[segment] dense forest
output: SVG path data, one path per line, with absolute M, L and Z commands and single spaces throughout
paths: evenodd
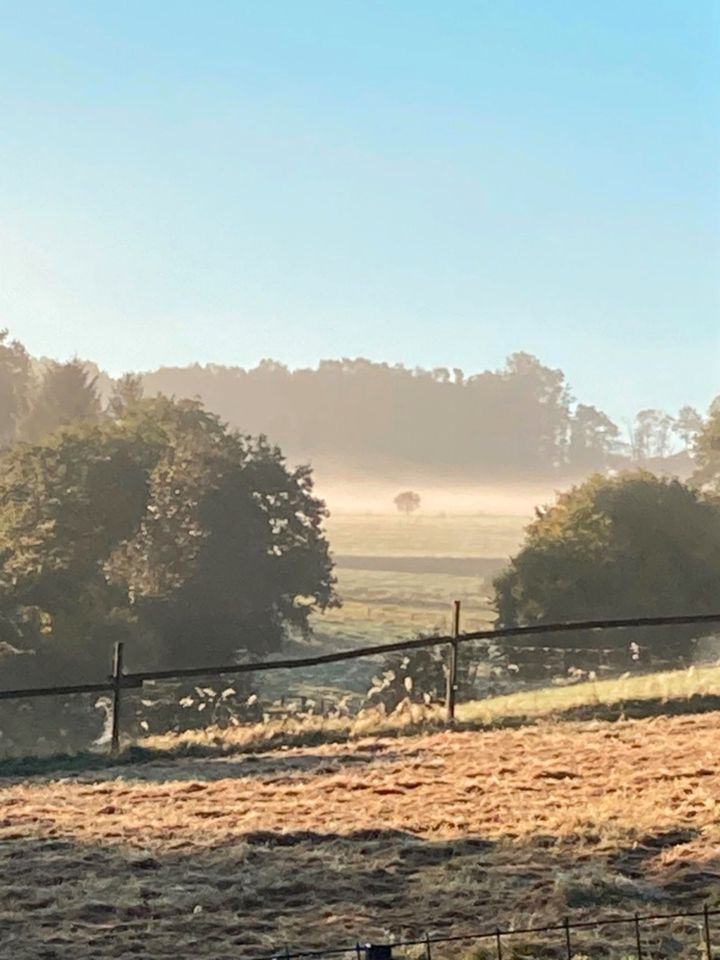
M 122 378 L 118 383 L 148 396 L 158 395 L 201 400 L 205 407 L 243 433 L 266 435 L 296 461 L 332 459 L 376 472 L 393 463 L 409 464 L 472 481 L 576 475 L 581 477 L 593 470 L 637 464 L 658 469 L 666 461 L 670 472 L 691 473 L 689 453 L 704 421 L 698 412 L 687 405 L 674 415 L 653 409 L 639 411 L 631 424 L 619 426 L 600 410 L 575 399 L 562 371 L 545 366 L 533 355 L 517 353 L 508 358 L 503 369 L 467 375 L 461 371 L 410 369 L 361 359 L 323 360 L 316 369 L 292 369 L 268 359 L 251 369 L 214 365 L 166 368 Z M 63 364 L 30 357 L 22 344 L 0 335 L 0 445 L 6 447 L 16 440 L 34 441 L 61 424 L 99 416 L 102 406 L 109 404 L 117 385 L 92 362 Z
M 271 436 L 293 455 L 311 458 L 329 456 L 364 463 L 369 467 L 395 460 L 463 474 L 469 479 L 551 476 L 558 473 L 584 473 L 630 460 L 637 463 L 663 459 L 688 449 L 702 421 L 696 410 L 686 406 L 674 417 L 657 410 L 641 410 L 631 428 L 623 430 L 601 411 L 574 399 L 562 371 L 549 368 L 527 353 L 518 353 L 509 357 L 503 369 L 466 376 L 460 369 L 415 370 L 359 359 L 323 360 L 316 369 L 292 370 L 268 359 L 253 369 L 217 366 L 164 368 L 143 376 L 146 392 L 200 397 L 207 406 L 235 425 Z

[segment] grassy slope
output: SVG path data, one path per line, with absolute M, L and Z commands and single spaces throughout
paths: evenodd
M 715 666 L 550 687 L 457 704 L 457 721 L 459 727 L 480 729 L 513 727 L 550 721 L 557 722 L 578 719 L 644 717 L 702 712 L 720 709 L 720 667 Z M 403 735 L 418 729 L 443 726 L 445 721 L 444 707 L 407 704 L 387 717 L 369 709 L 354 717 L 327 717 L 304 714 L 276 719 L 264 723 L 221 730 L 212 728 L 150 737 L 141 742 L 141 749 L 169 756 L 191 754 L 208 756 L 291 746 L 345 742 L 368 736 Z
M 624 704 L 648 704 L 648 713 L 651 705 L 658 704 L 657 712 L 663 712 L 663 704 L 675 703 L 679 704 L 699 698 L 720 697 L 720 666 L 709 666 L 641 675 L 625 675 L 621 678 L 579 683 L 561 686 L 555 685 L 458 705 L 458 718 L 463 722 L 477 724 L 493 724 L 516 717 L 531 718 L 558 716 L 572 711 L 583 710 L 603 712 L 602 707 L 616 707 L 621 711 Z
M 59 780 L 43 779 L 5 784 L 0 791 L 0 911 L 5 957 L 104 958 L 186 956 L 224 958 L 261 954 L 285 946 L 320 946 L 361 940 L 475 929 L 510 919 L 517 924 L 610 910 L 665 911 L 720 896 L 720 782 L 717 714 L 615 723 L 569 724 L 487 732 L 438 733 L 395 740 L 368 737 L 351 744 L 287 750 L 260 756 L 148 764 Z M 576 947 L 586 953 L 631 952 L 630 930 L 577 938 Z M 661 934 L 681 944 L 684 939 L 677 925 Z M 517 943 L 517 955 L 538 955 L 531 945 Z
M 238 957 L 285 946 L 325 945 L 370 938 L 473 929 L 500 921 L 555 920 L 568 911 L 664 910 L 720 896 L 720 823 L 717 734 L 718 714 L 624 722 L 542 726 L 543 720 L 576 711 L 673 711 L 720 695 L 720 669 L 707 669 L 530 691 L 460 707 L 461 722 L 492 726 L 533 718 L 540 726 L 392 738 L 379 736 L 371 721 L 303 719 L 238 730 L 154 739 L 157 761 L 73 775 L 70 780 L 43 778 L 0 785 L 0 956 L 31 958 L 162 956 Z M 477 578 L 341 569 L 341 587 L 349 603 L 324 621 L 337 645 L 445 628 L 448 602 L 460 595 L 467 617 L 486 617 L 485 586 Z M 334 536 L 335 551 L 362 555 L 508 555 L 512 523 L 499 530 L 507 549 L 477 536 L 498 518 L 435 518 L 423 525 L 394 517 L 351 520 Z M 629 953 L 632 943 L 609 930 L 597 940 L 576 942 L 585 953 Z M 677 928 L 662 931 L 664 955 L 685 940 Z M 160 759 L 163 752 L 209 754 L 208 759 Z M 273 753 L 239 756 L 236 751 L 267 749 L 271 743 L 284 747 Z M 517 940 L 516 955 L 537 955 L 538 950 Z M 385 724 L 402 729 L 403 717 Z
M 720 710 L 720 665 L 644 675 L 629 675 L 616 679 L 552 686 L 458 704 L 456 726 L 463 729 L 502 729 L 547 722 L 598 719 L 648 718 L 657 716 L 702 713 Z M 222 728 L 209 726 L 183 732 L 151 735 L 134 745 L 129 743 L 121 759 L 123 763 L 194 757 L 222 757 L 274 749 L 351 742 L 367 736 L 403 736 L 445 727 L 445 712 L 442 705 L 424 706 L 407 702 L 389 716 L 369 708 L 356 715 L 320 715 L 311 699 L 305 711 L 292 707 L 289 713 L 257 723 Z M 79 771 L 106 767 L 109 761 L 103 751 L 73 755 L 40 755 L 36 757 L 6 757 L 0 761 L 0 778 L 56 771 Z M 314 687 L 296 681 L 294 688 L 309 697 L 341 695 L 340 689 Z

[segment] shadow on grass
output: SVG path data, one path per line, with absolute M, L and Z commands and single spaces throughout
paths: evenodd
M 31 756 L 0 759 L 0 778 L 20 778 L 61 773 L 71 775 L 139 764 L 162 763 L 188 759 L 220 759 L 241 755 L 252 756 L 295 747 L 309 748 L 330 744 L 340 744 L 362 739 L 359 735 L 351 736 L 346 732 L 332 729 L 315 728 L 309 731 L 297 730 L 291 732 L 275 731 L 266 738 L 260 738 L 244 744 L 222 739 L 221 734 L 202 742 L 181 740 L 169 747 L 147 747 L 137 744 L 129 745 L 115 756 L 94 751 L 84 751 L 35 757 Z M 394 738 L 432 732 L 445 728 L 435 720 L 422 723 L 409 724 L 400 728 L 396 725 L 385 727 L 381 726 L 362 734 L 362 737 Z
M 560 713 L 551 715 L 551 718 L 566 721 L 581 721 L 595 719 L 610 721 L 625 719 L 642 719 L 657 716 L 673 716 L 691 714 L 699 714 L 720 711 L 720 695 L 694 694 L 687 698 L 669 699 L 658 698 L 648 699 L 636 698 L 610 704 L 591 704 L 570 708 Z
M 208 759 L 265 753 L 282 748 L 308 747 L 349 742 L 369 737 L 392 738 L 432 733 L 446 728 L 443 723 L 433 719 L 403 726 L 378 724 L 376 728 L 350 734 L 347 730 L 317 727 L 309 730 L 297 729 L 292 731 L 274 730 L 266 737 L 238 743 L 217 734 L 203 742 L 181 740 L 167 747 L 147 747 L 137 744 L 126 747 L 116 757 L 92 751 L 35 757 L 31 756 L 0 759 L 0 778 L 18 778 L 55 774 L 71 775 L 137 764 L 169 762 L 186 759 Z M 499 717 L 490 721 L 456 721 L 452 727 L 457 730 L 487 730 L 514 729 L 546 723 L 581 722 L 596 720 L 613 722 L 621 720 L 720 712 L 720 696 L 696 694 L 684 699 L 632 699 L 610 704 L 588 704 L 554 712 Z
M 637 857 L 626 875 L 622 848 L 611 862 L 607 849 L 588 850 L 586 838 L 576 838 L 577 847 L 552 836 L 491 841 L 477 835 L 448 840 L 428 840 L 403 830 L 378 827 L 346 833 L 305 830 L 236 832 L 214 846 L 186 833 L 172 839 L 172 849 L 137 850 L 115 843 L 87 843 L 66 835 L 38 837 L 19 832 L 7 839 L 0 854 L 0 879 L 4 892 L 4 941 L 9 956 L 54 958 L 194 956 L 198 958 L 280 956 L 287 949 L 347 948 L 353 960 L 356 942 L 379 942 L 435 936 L 461 936 L 502 927 L 560 923 L 566 907 L 574 910 L 573 921 L 601 916 L 653 912 L 691 909 L 707 894 L 707 861 L 701 867 L 690 856 L 683 866 L 688 879 L 681 892 L 672 874 L 637 875 Z M 573 933 L 576 951 L 594 957 L 629 956 L 635 941 L 630 925 Z M 646 948 L 657 958 L 695 955 L 687 948 L 698 943 L 698 923 L 675 926 L 654 938 L 651 930 L 642 930 Z M 562 934 L 507 937 L 503 954 L 506 958 L 563 956 Z M 442 945 L 442 957 L 480 957 L 485 944 L 494 956 L 493 933 L 487 939 Z M 666 834 L 645 838 L 649 861 L 686 836 Z

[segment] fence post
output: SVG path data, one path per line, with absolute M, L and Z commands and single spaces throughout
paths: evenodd
M 453 638 L 450 644 L 447 674 L 446 697 L 447 722 L 453 722 L 455 717 L 455 707 L 457 684 L 458 656 L 460 627 L 460 614 L 461 602 L 455 599 L 454 604 L 453 631 Z
M 566 916 L 564 920 L 565 935 L 566 949 L 567 960 L 572 960 L 572 955 L 571 936 L 570 931 L 571 927 L 569 917 Z
M 712 947 L 711 942 L 708 905 L 706 901 L 703 908 L 704 924 L 704 933 L 706 953 L 706 960 L 713 960 Z
M 365 945 L 365 960 L 394 960 L 392 950 L 392 944 L 368 944 Z
M 643 955 L 641 937 L 640 918 L 638 913 L 636 911 L 634 918 L 636 945 L 637 954 L 638 960 L 643 960 Z
M 113 686 L 112 709 L 111 744 L 110 750 L 112 755 L 118 754 L 120 745 L 120 716 L 122 681 L 123 657 L 123 641 L 117 641 L 114 645 L 112 668 L 112 678 Z

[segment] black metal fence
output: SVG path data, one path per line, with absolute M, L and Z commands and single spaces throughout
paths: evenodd
M 587 955 L 578 942 L 579 933 L 593 931 L 612 932 L 617 955 L 638 960 L 684 955 L 682 947 L 692 950 L 689 931 L 684 930 L 684 941 L 676 941 L 676 949 L 655 950 L 649 936 L 649 928 L 675 921 L 690 921 L 697 938 L 693 955 L 704 960 L 713 960 L 712 919 L 720 915 L 720 909 L 712 909 L 705 903 L 702 909 L 667 913 L 613 915 L 590 920 L 572 920 L 567 916 L 559 923 L 474 931 L 452 935 L 426 935 L 422 938 L 383 943 L 357 943 L 351 946 L 311 950 L 298 950 L 285 947 L 273 953 L 254 957 L 249 960 L 299 960 L 314 958 L 346 956 L 355 960 L 397 960 L 404 955 L 411 955 L 421 960 L 431 960 L 440 955 L 442 946 L 468 944 L 474 946 L 476 956 L 496 960 L 509 960 L 514 953 L 509 949 L 513 938 L 532 936 L 544 938 L 542 957 L 551 955 L 568 960 Z M 557 941 L 552 954 L 552 941 Z
M 139 689 L 146 683 L 228 675 L 233 676 L 312 667 L 369 657 L 383 656 L 395 652 L 406 652 L 441 646 L 448 647 L 445 700 L 447 722 L 454 721 L 458 679 L 459 648 L 461 644 L 476 641 L 499 641 L 552 634 L 604 631 L 637 628 L 720 624 L 720 613 L 655 617 L 620 618 L 535 624 L 527 626 L 460 632 L 460 603 L 456 601 L 452 636 L 429 636 L 325 654 L 282 660 L 264 660 L 246 663 L 131 672 L 125 672 L 123 664 L 123 643 L 116 643 L 113 651 L 112 674 L 103 681 L 81 684 L 70 684 L 7 690 L 0 690 L 0 700 L 26 700 L 31 698 L 94 693 L 110 693 L 112 697 L 110 749 L 115 753 L 119 749 L 121 730 L 121 709 L 123 694 L 126 690 Z

